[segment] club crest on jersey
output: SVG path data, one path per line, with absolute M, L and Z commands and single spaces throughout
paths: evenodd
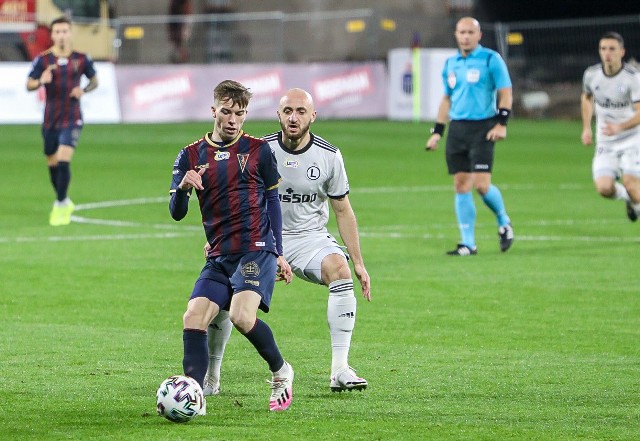
M 297 160 L 286 157 L 284 161 L 284 167 L 289 168 L 296 168 L 299 166 L 299 162 Z
M 249 154 L 237 154 L 238 159 L 240 167 L 242 172 L 244 172 L 247 162 L 248 162 Z
M 307 169 L 306 175 L 309 180 L 315 180 L 319 179 L 320 175 L 320 170 L 317 166 L 313 165 Z
M 209 163 L 204 163 L 206 164 L 197 165 L 196 164 L 195 169 L 199 170 L 202 169 L 208 169 L 210 168 Z
M 214 160 L 216 161 L 220 161 L 229 159 L 230 157 L 230 153 L 227 151 L 217 151 L 214 156 Z
M 245 264 L 241 267 L 241 274 L 246 277 L 252 276 L 256 277 L 259 276 L 260 272 L 260 268 L 258 264 L 254 261 L 252 261 Z

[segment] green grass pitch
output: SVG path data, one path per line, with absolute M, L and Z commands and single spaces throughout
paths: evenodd
M 268 369 L 247 341 L 234 330 L 223 364 L 222 395 L 208 399 L 208 415 L 186 424 L 173 424 L 155 415 L 155 389 L 169 375 L 181 373 L 182 345 L 181 320 L 189 293 L 203 263 L 203 235 L 196 203 L 185 220 L 176 224 L 169 216 L 167 206 L 172 164 L 179 150 L 211 128 L 207 123 L 155 125 L 87 125 L 73 162 L 70 195 L 79 207 L 71 226 L 50 228 L 47 218 L 54 196 L 49 183 L 37 125 L 3 126 L 1 148 L 3 182 L 0 222 L 0 440 L 337 440 L 634 440 L 640 435 L 640 224 L 627 221 L 623 202 L 605 200 L 596 194 L 591 183 L 591 150 L 579 144 L 579 122 L 513 120 L 508 139 L 497 146 L 494 182 L 501 188 L 517 237 L 509 253 L 499 252 L 495 219 L 476 194 L 479 256 L 466 258 L 444 256 L 458 242 L 451 177 L 446 174 L 443 144 L 437 152 L 423 151 L 429 125 L 381 121 L 317 121 L 313 130 L 342 149 L 351 183 L 351 200 L 358 218 L 365 261 L 372 280 L 372 303 L 365 302 L 358 289 L 358 317 L 349 361 L 371 384 L 363 393 L 332 394 L 329 390 L 330 347 L 326 319 L 326 289 L 296 280 L 290 286 L 278 285 L 267 321 L 296 373 L 293 407 L 280 415 L 268 412 Z M 257 136 L 277 130 L 276 123 L 248 121 L 244 129 Z

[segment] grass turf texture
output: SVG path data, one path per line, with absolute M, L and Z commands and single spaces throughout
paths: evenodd
M 601 199 L 592 188 L 590 172 L 591 152 L 579 144 L 580 125 L 575 122 L 531 122 L 514 120 L 509 126 L 509 139 L 498 144 L 494 181 L 501 189 L 517 235 L 513 248 L 505 254 L 499 252 L 495 220 L 476 194 L 478 257 L 454 258 L 443 255 L 458 242 L 451 177 L 446 174 L 443 143 L 435 153 L 423 151 L 429 125 L 380 121 L 316 122 L 314 131 L 342 148 L 352 188 L 350 197 L 359 221 L 363 251 L 372 282 L 373 301 L 368 305 L 357 290 L 359 312 L 349 361 L 371 384 L 364 393 L 329 393 L 330 348 L 326 319 L 326 289 L 296 280 L 289 286 L 277 285 L 271 313 L 263 317 L 269 323 L 284 354 L 297 371 L 291 410 L 281 414 L 268 413 L 268 368 L 245 339 L 234 331 L 223 362 L 222 396 L 208 398 L 208 414 L 182 426 L 155 416 L 155 390 L 163 379 L 182 370 L 181 315 L 201 265 L 203 237 L 196 203 L 180 224 L 170 220 L 166 203 L 173 162 L 180 148 L 209 130 L 210 124 L 86 126 L 72 168 L 71 196 L 76 204 L 143 198 L 137 204 L 80 210 L 75 215 L 87 222 L 54 228 L 46 224 L 53 199 L 36 126 L 2 126 L 3 180 L 0 243 L 0 355 L 0 439 L 41 440 L 234 440 L 288 439 L 411 440 L 631 440 L 640 433 L 640 303 L 638 299 L 638 262 L 640 223 L 632 224 L 625 217 L 624 204 Z M 244 128 L 257 136 L 275 131 L 275 123 L 249 121 Z

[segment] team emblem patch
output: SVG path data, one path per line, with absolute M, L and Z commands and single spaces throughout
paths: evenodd
M 243 172 L 244 172 L 247 162 L 248 162 L 249 154 L 237 154 L 237 156 L 242 173 Z
M 227 151 L 217 151 L 214 156 L 214 160 L 216 161 L 220 161 L 229 159 L 230 157 L 230 153 Z
M 319 179 L 320 175 L 320 170 L 317 166 L 313 165 L 307 169 L 307 171 L 306 175 L 309 180 L 315 180 Z
M 252 261 L 245 264 L 241 267 L 241 274 L 246 277 L 255 277 L 259 276 L 260 272 L 260 268 L 256 262 Z
M 479 81 L 480 77 L 480 71 L 477 69 L 469 69 L 467 72 L 467 82 L 470 83 L 476 83 Z
M 447 83 L 449 87 L 449 88 L 454 89 L 457 83 L 455 72 L 449 72 L 448 76 L 447 77 Z
M 299 166 L 299 162 L 298 161 L 287 157 L 284 162 L 284 167 L 289 168 L 296 168 Z

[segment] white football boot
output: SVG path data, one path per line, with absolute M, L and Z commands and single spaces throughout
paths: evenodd
M 272 391 L 269 404 L 270 406 L 270 411 L 283 411 L 289 408 L 292 402 L 293 394 L 292 386 L 294 377 L 294 371 L 290 364 L 286 362 L 285 363 L 289 368 L 289 373 L 287 376 L 279 377 L 273 377 L 272 381 L 266 380 L 271 386 Z
M 349 367 L 331 376 L 330 387 L 332 392 L 337 392 L 359 390 L 363 390 L 367 388 L 368 382 L 363 378 L 357 376 L 355 370 Z
M 205 379 L 203 391 L 204 396 L 211 396 L 220 394 L 220 380 L 212 377 L 211 378 L 207 376 Z

